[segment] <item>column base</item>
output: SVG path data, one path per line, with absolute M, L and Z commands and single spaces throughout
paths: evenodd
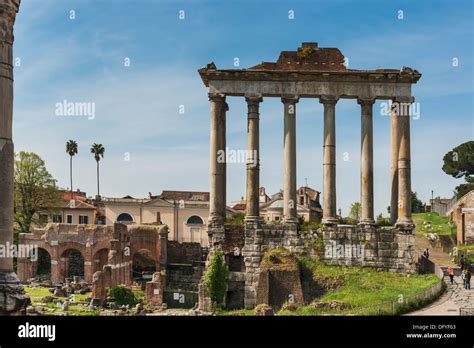
M 322 220 L 322 223 L 325 225 L 334 226 L 332 225 L 337 225 L 338 223 L 338 219 L 334 218 L 330 217 L 332 218 L 326 218 Z
M 367 227 L 375 226 L 376 224 L 375 220 L 371 219 L 364 219 L 359 221 L 358 225 L 362 227 L 369 226 Z
M 284 217 L 283 221 L 281 221 L 285 224 L 289 225 L 293 225 L 298 224 L 298 219 L 294 217 Z
M 224 220 L 221 216 L 211 215 L 208 219 L 208 226 L 213 228 L 218 227 L 223 227 L 224 225 Z
M 0 272 L 0 315 L 24 315 L 26 311 L 26 307 L 31 303 L 30 297 L 24 292 L 24 289 L 17 276 L 14 272 Z
M 252 226 L 254 228 L 260 228 L 262 221 L 261 217 L 259 216 L 246 216 L 245 219 L 245 224 L 248 225 Z
M 415 227 L 415 225 L 412 220 L 407 220 L 405 221 L 397 221 L 395 225 L 396 228 L 403 231 L 413 231 Z

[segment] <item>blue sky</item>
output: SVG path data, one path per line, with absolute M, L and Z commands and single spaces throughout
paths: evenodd
M 473 3 L 468 1 L 267 1 L 55 0 L 23 0 L 16 22 L 14 56 L 22 62 L 15 69 L 14 137 L 16 150 L 34 151 L 42 157 L 61 187 L 69 187 L 69 164 L 64 145 L 69 138 L 79 142 L 79 153 L 74 160 L 74 187 L 95 195 L 95 162 L 88 149 L 93 142 L 101 143 L 106 147 L 105 157 L 101 163 L 101 194 L 110 197 L 128 195 L 143 197 L 149 192 L 157 194 L 163 190 L 208 190 L 209 174 L 209 106 L 206 90 L 196 70 L 213 60 L 219 68 L 233 68 L 234 58 L 239 58 L 241 68 L 250 67 L 262 61 L 275 61 L 282 50 L 295 50 L 304 41 L 317 41 L 320 47 L 338 47 L 349 60 L 349 68 L 362 69 L 414 67 L 424 75 L 412 91 L 420 105 L 421 118 L 412 121 L 412 187 L 424 201 L 434 195 L 449 196 L 459 181 L 441 172 L 442 156 L 459 143 L 474 139 L 473 108 Z M 360 106 L 354 101 L 339 101 L 336 107 L 337 169 L 337 204 L 346 214 L 351 203 L 359 200 Z M 322 187 L 322 107 L 317 100 L 303 99 L 297 105 L 298 186 L 307 183 L 319 191 Z M 283 126 L 283 106 L 277 98 L 266 98 L 261 106 L 261 183 L 271 194 L 282 188 L 283 174 L 282 142 Z M 374 105 L 374 164 L 376 213 L 384 212 L 389 200 L 389 119 L 379 114 L 379 102 Z M 246 106 L 243 98 L 228 98 L 230 109 L 227 115 L 228 147 L 235 149 L 246 149 Z M 74 102 L 93 102 L 96 106 L 96 118 L 55 116 L 55 104 L 66 100 Z M 228 201 L 235 200 L 245 194 L 245 164 L 228 164 Z M 294 11 L 294 19 L 287 18 L 290 10 Z M 130 59 L 130 67 L 123 66 L 126 58 Z M 179 19 L 180 11 L 184 11 L 185 19 Z M 71 10 L 75 12 L 75 20 L 70 19 Z M 179 113 L 180 105 L 184 105 L 184 113 Z M 401 9 L 404 19 L 398 18 Z

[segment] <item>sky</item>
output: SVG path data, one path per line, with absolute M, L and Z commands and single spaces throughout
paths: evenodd
M 400 68 L 405 65 L 416 69 L 423 75 L 412 91 L 420 111 L 420 117 L 411 121 L 412 188 L 425 203 L 434 196 L 451 197 L 454 187 L 463 181 L 446 175 L 441 169 L 444 154 L 459 144 L 474 139 L 473 3 L 469 0 L 397 1 L 348 1 L 344 0 L 278 1 L 76 0 L 23 0 L 15 25 L 14 143 L 17 151 L 33 151 L 43 158 L 49 171 L 63 188 L 69 188 L 69 157 L 65 151 L 66 140 L 73 139 L 79 143 L 79 153 L 74 157 L 73 186 L 94 197 L 96 193 L 96 163 L 89 150 L 92 143 L 102 143 L 105 148 L 105 156 L 101 163 L 101 195 L 108 197 L 144 197 L 149 193 L 158 194 L 163 190 L 209 191 L 209 120 L 210 108 L 206 89 L 196 70 L 213 61 L 220 69 L 247 68 L 264 61 L 275 61 L 282 50 L 295 50 L 304 42 L 318 42 L 319 47 L 339 47 L 352 69 Z M 336 106 L 337 207 L 346 215 L 352 202 L 360 201 L 360 107 L 355 100 L 342 100 Z M 297 186 L 306 184 L 322 192 L 323 107 L 316 99 L 301 99 L 297 106 Z M 283 106 L 279 98 L 265 98 L 260 109 L 261 183 L 271 195 L 283 188 Z M 382 100 L 374 104 L 374 176 L 375 212 L 385 214 L 390 200 L 389 172 L 390 162 L 390 119 L 380 113 Z M 228 97 L 227 145 L 234 150 L 246 150 L 246 104 L 244 98 Z M 228 204 L 245 195 L 245 164 L 228 164 L 227 177 Z M 93 116 L 72 116 L 58 114 L 58 103 L 71 102 L 86 102 L 95 107 Z M 238 57 L 239 67 L 233 65 Z

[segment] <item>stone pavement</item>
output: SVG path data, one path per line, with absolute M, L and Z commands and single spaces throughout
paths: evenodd
M 453 285 L 450 284 L 449 277 L 446 276 L 444 279 L 447 285 L 447 291 L 437 300 L 428 306 L 416 311 L 412 312 L 406 315 L 424 316 L 427 315 L 459 315 L 459 308 L 474 308 L 474 290 L 471 284 L 471 290 L 464 290 L 462 280 L 459 276 L 455 276 Z

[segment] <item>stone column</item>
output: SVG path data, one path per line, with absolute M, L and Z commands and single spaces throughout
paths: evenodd
M 410 106 L 413 101 L 413 98 L 397 98 L 398 105 L 399 140 L 398 163 L 398 182 L 399 186 L 398 193 L 398 217 L 396 225 L 400 228 L 411 230 L 414 228 L 411 209 L 411 170 L 410 137 Z
M 0 124 L 0 245 L 8 249 L 13 242 L 13 216 L 14 210 L 13 195 L 14 167 L 14 148 L 12 138 L 13 89 L 13 57 L 12 53 L 14 37 L 13 28 L 17 12 L 20 4 L 20 0 L 0 0 Z M 0 316 L 21 311 L 25 308 L 30 299 L 25 294 L 17 276 L 14 272 L 12 257 L 0 257 Z
M 391 190 L 390 213 L 390 223 L 395 224 L 398 217 L 398 162 L 399 140 L 399 128 L 397 111 L 396 104 L 392 103 L 391 116 L 391 155 L 390 178 Z
M 248 108 L 247 137 L 247 167 L 246 218 L 246 222 L 251 223 L 259 224 L 260 220 L 259 205 L 259 169 L 260 165 L 259 148 L 259 103 L 263 101 L 262 95 L 247 95 L 246 100 Z
M 374 215 L 373 168 L 373 109 L 372 109 L 375 99 L 373 98 L 358 98 L 358 102 L 361 106 L 361 161 L 360 165 L 361 171 L 361 211 L 360 224 L 372 225 L 375 224 Z
M 209 99 L 211 103 L 210 148 L 210 185 L 209 224 L 214 227 L 223 226 L 226 210 L 225 191 L 226 193 L 226 137 L 225 120 L 228 107 L 223 94 L 209 93 Z
M 336 169 L 335 146 L 335 105 L 338 99 L 334 96 L 322 96 L 320 99 L 320 103 L 324 104 L 324 129 L 323 162 L 323 223 L 328 225 L 337 224 L 336 197 Z
M 297 171 L 296 164 L 296 104 L 300 98 L 293 96 L 283 96 L 281 99 L 284 104 L 284 183 L 283 196 L 284 204 L 283 211 L 285 223 L 293 224 L 297 223 L 297 211 L 296 188 L 297 183 L 296 172 Z

